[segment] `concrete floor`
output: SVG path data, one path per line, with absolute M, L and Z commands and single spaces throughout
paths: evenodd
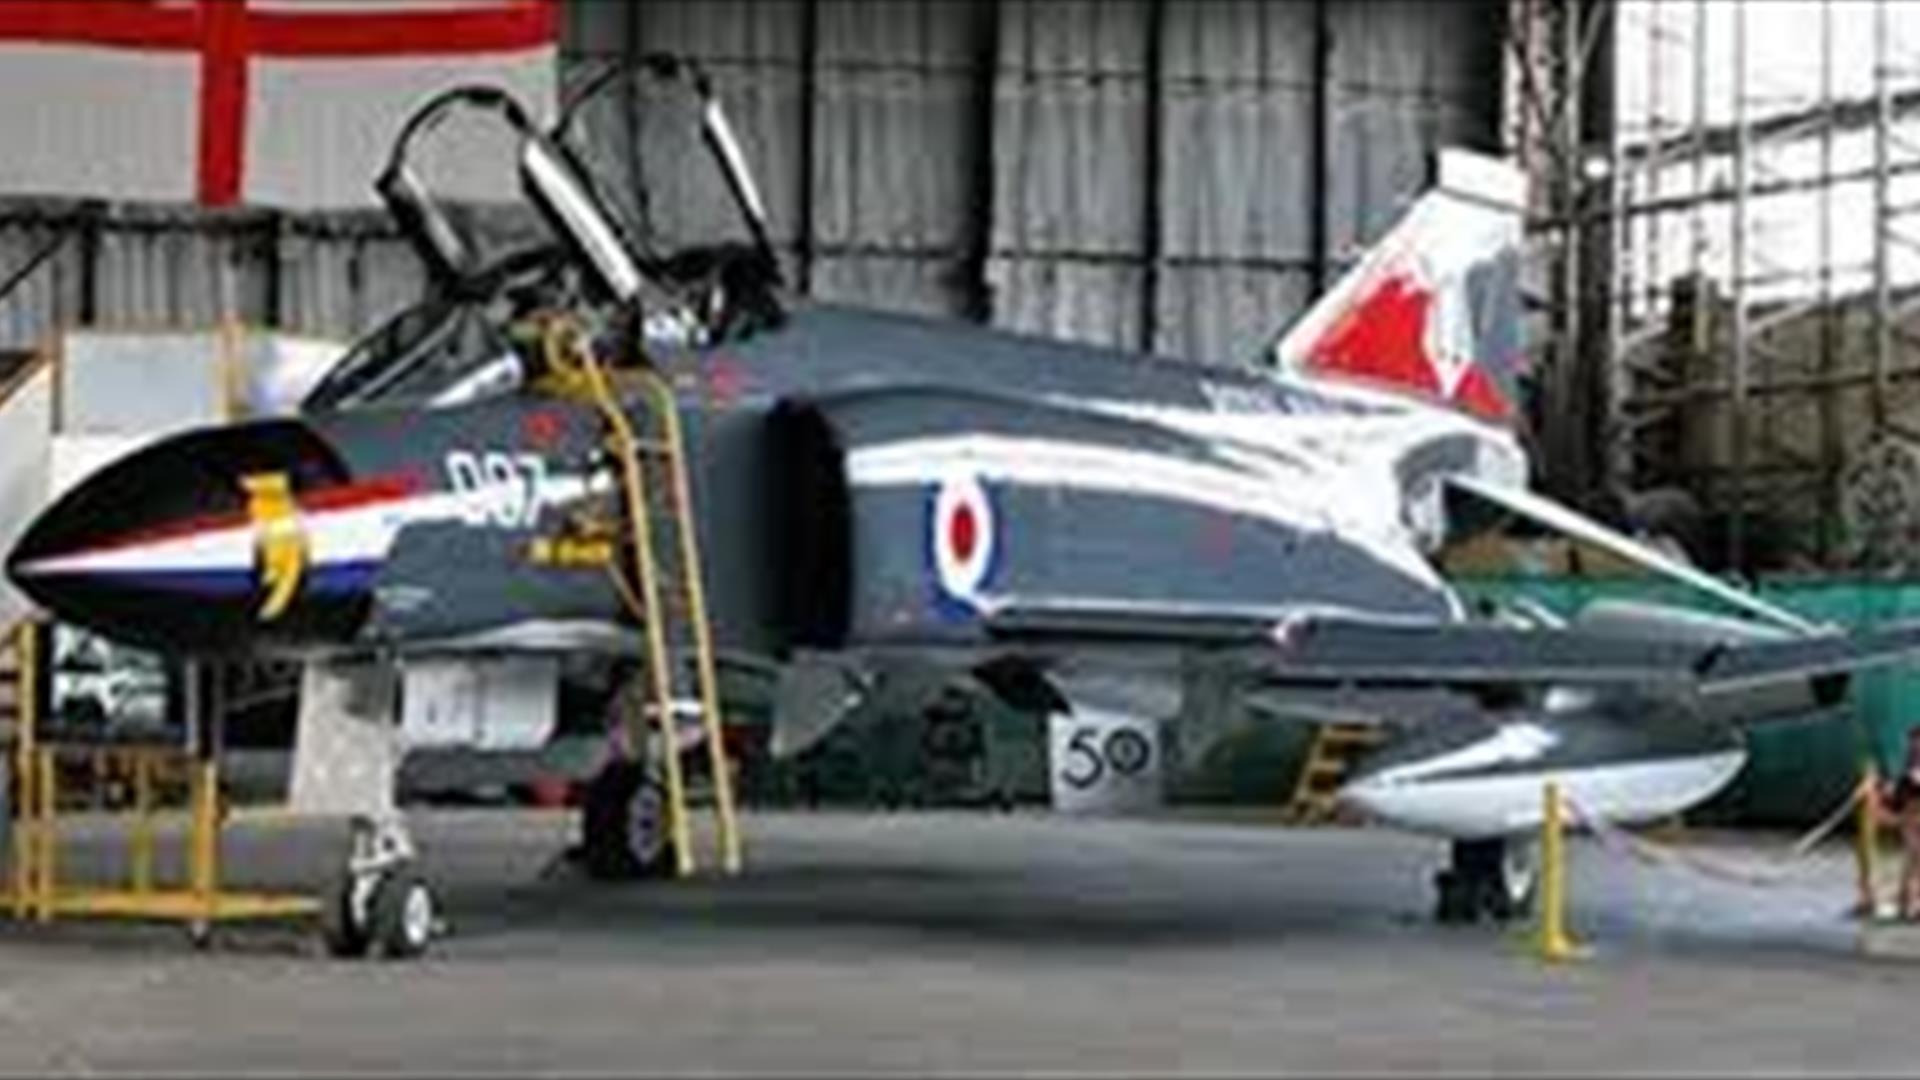
M 330 962 L 295 928 L 233 929 L 211 953 L 193 953 L 175 929 L 71 924 L 45 929 L 0 924 L 0 1069 L 9 1072 L 861 1073 L 1104 1072 L 1920 1072 L 1920 964 L 1858 958 L 1846 920 L 1851 868 L 1843 849 L 1822 852 L 1791 886 L 1757 891 L 1621 861 L 1589 843 L 1575 842 L 1574 927 L 1597 951 L 1582 965 L 1547 969 L 1528 957 L 1519 932 L 1433 927 L 1424 918 L 1435 845 L 1376 830 L 1288 831 L 1247 823 L 1079 821 L 1042 815 L 750 815 L 753 866 L 745 879 L 613 888 L 538 874 L 570 827 L 563 817 L 528 812 L 464 811 L 424 815 L 418 831 L 445 891 L 455 934 L 424 962 Z M 328 829 L 242 826 L 229 843 L 237 876 L 249 882 L 310 883 L 340 839 Z

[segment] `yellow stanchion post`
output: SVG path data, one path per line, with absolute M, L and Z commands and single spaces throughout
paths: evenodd
M 1879 829 L 1880 817 L 1877 770 L 1870 761 L 1863 764 L 1861 784 L 1857 792 L 1855 849 L 1858 893 L 1857 912 L 1861 918 L 1870 920 L 1878 917 L 1880 908 L 1878 896 Z
M 191 826 L 191 889 L 209 918 L 212 914 L 218 877 L 218 766 L 210 759 L 197 763 L 193 793 L 194 803 Z
M 13 831 L 9 850 L 12 916 L 18 920 L 29 914 L 33 886 L 36 879 L 34 856 L 37 849 L 36 821 L 37 793 L 34 745 L 37 732 L 37 711 L 38 699 L 36 643 L 32 623 L 24 623 L 18 629 L 17 648 L 19 671 L 17 716 L 13 766 L 14 780 Z
M 130 837 L 130 884 L 133 891 L 140 894 L 148 894 L 152 890 L 155 839 L 153 821 L 151 755 L 142 749 L 134 752 L 134 820 Z
M 1586 952 L 1565 932 L 1565 891 L 1564 808 L 1557 781 L 1548 781 L 1544 787 L 1543 821 L 1540 842 L 1541 876 L 1535 946 L 1540 959 L 1550 963 L 1563 963 L 1581 958 Z
M 39 789 L 40 803 L 36 828 L 36 876 L 37 920 L 44 923 L 53 920 L 56 883 L 56 851 L 55 818 L 57 811 L 57 763 L 53 749 L 43 747 L 38 750 L 39 764 L 37 785 Z

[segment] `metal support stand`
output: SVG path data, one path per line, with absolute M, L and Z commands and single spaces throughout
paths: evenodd
M 319 901 L 306 896 L 228 892 L 221 888 L 220 725 L 218 696 L 200 681 L 206 676 L 196 665 L 188 668 L 190 786 L 186 882 L 170 888 L 156 882 L 157 816 L 154 770 L 161 760 L 180 757 L 178 749 L 155 747 L 133 748 L 134 808 L 128 835 L 128 878 L 123 888 L 63 884 L 59 875 L 60 761 L 76 749 L 39 740 L 38 634 L 32 627 L 22 631 L 18 646 L 22 665 L 20 717 L 12 753 L 17 792 L 5 909 L 16 919 L 48 923 L 59 917 L 115 918 L 182 923 L 196 943 L 206 943 L 215 924 L 243 920 L 310 918 L 319 913 Z

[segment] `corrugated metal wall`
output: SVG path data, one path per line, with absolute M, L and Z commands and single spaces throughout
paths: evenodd
M 1503 3 L 1498 0 L 1333 0 L 1274 3 L 1209 0 L 656 0 L 632 4 L 581 2 L 570 5 L 565 53 L 570 66 L 652 50 L 695 55 L 713 71 L 761 179 L 792 279 L 814 296 L 988 320 L 997 324 L 1222 362 L 1247 361 L 1420 187 L 1426 150 L 1448 141 L 1491 148 L 1498 128 Z M 377 219 L 364 215 L 293 217 L 118 208 L 100 215 L 0 201 L 0 286 L 65 224 L 85 222 L 0 305 L 0 348 L 31 343 L 56 321 L 204 322 L 224 311 L 310 333 L 349 337 L 417 295 L 420 270 Z M 586 117 L 601 159 L 648 178 L 655 208 L 692 207 L 670 230 L 684 240 L 726 212 L 684 133 L 646 122 L 656 113 L 616 100 Z
M 385 222 L 373 214 L 287 215 L 248 211 L 211 214 L 180 207 L 27 203 L 0 198 L 0 285 L 16 284 L 0 298 L 0 349 L 34 347 L 58 324 L 191 327 L 208 325 L 229 314 L 242 320 L 322 336 L 349 337 L 417 298 L 425 277 L 416 259 Z

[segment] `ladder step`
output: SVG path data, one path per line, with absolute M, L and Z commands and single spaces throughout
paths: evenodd
M 1345 736 L 1343 737 L 1330 737 L 1322 741 L 1321 746 L 1326 749 L 1348 751 L 1371 749 L 1381 744 L 1383 740 L 1376 737 L 1365 737 Z
M 669 442 L 655 438 L 644 438 L 636 437 L 631 444 L 633 449 L 641 455 L 644 460 L 653 461 L 671 457 L 675 451 Z M 610 447 L 617 453 L 620 449 L 616 444 Z
M 1384 740 L 1384 736 L 1376 729 L 1368 726 L 1352 729 L 1335 728 L 1326 730 L 1317 738 L 1322 745 L 1359 746 L 1368 746 L 1377 745 Z
M 1285 818 L 1297 824 L 1321 824 L 1340 820 L 1344 814 L 1338 799 L 1339 790 L 1357 759 L 1384 742 L 1384 733 L 1374 725 L 1351 724 L 1328 724 L 1320 727 L 1315 734 L 1299 773 L 1285 811 Z

